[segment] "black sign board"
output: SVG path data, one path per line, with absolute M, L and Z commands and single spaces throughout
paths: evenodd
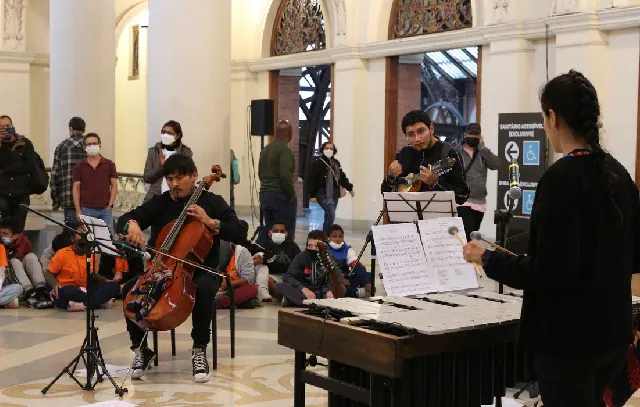
M 510 228 L 513 232 L 529 230 L 529 222 L 537 185 L 547 166 L 546 138 L 541 113 L 504 113 L 499 115 L 498 146 L 497 154 L 501 161 L 498 172 L 497 205 L 498 209 L 507 208 L 507 195 L 509 188 L 509 165 L 512 159 L 516 160 L 519 166 L 520 178 L 520 187 L 523 192 L 522 198 L 515 202 Z

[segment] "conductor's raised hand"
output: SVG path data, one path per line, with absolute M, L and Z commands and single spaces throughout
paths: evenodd
M 127 233 L 124 237 L 127 242 L 132 245 L 139 247 L 143 247 L 145 244 L 145 239 L 141 229 L 137 223 L 133 221 L 128 221 Z
M 390 165 L 388 171 L 388 175 L 394 176 L 398 176 L 402 174 L 403 170 L 403 168 L 399 161 L 395 160 Z

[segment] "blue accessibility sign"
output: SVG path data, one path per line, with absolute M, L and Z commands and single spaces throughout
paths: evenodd
M 523 165 L 540 165 L 540 141 L 523 141 Z
M 523 190 L 522 203 L 522 213 L 525 215 L 531 215 L 533 207 L 535 195 L 535 190 L 525 190 L 524 192 Z

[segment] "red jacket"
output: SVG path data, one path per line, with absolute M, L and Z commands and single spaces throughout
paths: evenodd
M 9 258 L 18 258 L 21 262 L 27 254 L 32 253 L 32 246 L 28 238 L 23 234 L 21 234 L 19 239 L 15 242 L 8 246 Z

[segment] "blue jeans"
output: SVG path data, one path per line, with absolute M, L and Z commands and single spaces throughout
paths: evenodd
M 257 242 L 261 245 L 266 246 L 270 239 L 267 233 L 275 222 L 284 222 L 288 234 L 287 239 L 293 241 L 295 237 L 297 202 L 296 198 L 291 202 L 284 193 L 276 192 L 260 192 L 260 202 L 263 212 L 265 227 L 261 232 Z
M 105 208 L 95 208 L 81 207 L 82 211 L 84 215 L 89 216 L 103 220 L 109 228 L 109 229 L 113 238 L 114 235 L 113 226 L 113 221 L 112 210 Z
M 325 189 L 320 189 L 317 194 L 317 199 L 318 203 L 324 211 L 324 215 L 323 230 L 327 235 L 329 235 L 331 227 L 334 223 L 335 219 L 335 213 L 337 208 L 338 202 L 340 195 L 340 187 L 335 187 L 333 193 L 334 197 L 333 198 L 334 203 L 328 203 L 328 201 Z
M 0 307 L 8 304 L 16 298 L 22 294 L 23 290 L 22 286 L 19 284 L 9 284 L 0 288 Z

